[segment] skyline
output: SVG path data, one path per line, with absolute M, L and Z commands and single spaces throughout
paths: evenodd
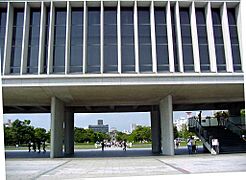
M 131 124 L 134 124 L 148 126 L 150 126 L 151 123 L 150 118 L 150 112 L 133 112 L 129 113 L 75 113 L 74 118 L 74 126 L 77 127 L 84 128 L 88 128 L 88 125 L 96 125 L 98 119 L 102 119 L 104 124 L 108 124 L 110 129 L 113 127 L 120 131 L 126 130 L 130 131 L 132 129 L 130 128 Z M 39 127 L 44 128 L 47 130 L 51 129 L 50 128 L 50 114 L 48 113 L 45 113 L 41 114 L 4 114 L 4 122 L 7 122 L 9 118 L 13 121 L 17 119 L 22 120 L 22 121 L 26 119 L 31 120 L 31 125 L 35 127 Z M 177 111 L 173 112 L 173 120 L 177 120 L 178 119 L 187 117 L 186 112 L 188 111 Z M 212 111 L 203 111 L 203 116 L 207 116 L 212 115 Z M 197 115 L 198 111 L 189 111 L 192 112 L 192 116 Z

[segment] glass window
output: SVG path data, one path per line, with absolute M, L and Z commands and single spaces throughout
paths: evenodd
M 226 62 L 225 57 L 224 44 L 222 30 L 221 20 L 220 13 L 220 9 L 218 8 L 212 8 L 212 12 L 213 28 L 214 34 L 215 46 L 216 54 L 217 68 L 218 72 L 226 71 Z
M 40 19 L 40 9 L 31 9 L 30 14 L 29 34 L 28 52 L 27 65 L 27 73 L 38 73 L 38 59 L 39 45 Z
M 155 22 L 156 36 L 156 40 L 157 58 L 157 70 L 158 72 L 165 71 L 169 71 L 169 66 L 168 51 L 167 32 L 166 18 L 166 14 L 165 7 L 155 7 Z
M 135 72 L 135 55 L 134 36 L 134 32 L 133 13 L 133 8 L 123 7 L 121 9 L 121 51 L 122 71 L 123 73 L 130 72 Z
M 117 42 L 117 8 L 115 7 L 105 7 L 104 10 L 104 56 L 103 60 L 104 64 L 104 72 L 118 72 L 118 60 L 117 53 L 118 55 Z
M 46 15 L 45 30 L 45 48 L 44 52 L 45 50 L 44 59 L 43 63 L 44 62 L 43 66 L 44 68 L 43 73 L 46 73 L 47 72 L 48 56 L 48 47 L 49 35 L 49 31 L 50 15 L 50 9 L 51 8 L 47 7 L 46 11 Z
M 140 72 L 152 72 L 152 59 L 151 42 L 150 23 L 150 8 L 148 7 L 138 7 L 138 27 L 139 45 L 139 68 Z
M 210 71 L 210 62 L 209 57 L 208 44 L 207 35 L 206 24 L 205 13 L 205 9 L 203 8 L 196 8 L 196 15 L 197 29 L 198 41 L 199 47 L 200 63 L 200 67 L 202 72 L 205 71 Z
M 177 51 L 177 45 L 176 36 L 176 32 L 175 17 L 175 12 L 174 7 L 171 7 L 171 15 L 172 31 L 173 46 L 174 62 L 175 72 L 179 72 L 179 65 Z
M 189 12 L 189 8 L 180 8 L 180 15 L 181 29 L 182 43 L 183 53 L 183 57 L 184 71 L 194 71 L 194 64 L 193 55 L 191 33 L 190 17 Z
M 239 44 L 238 37 L 237 26 L 236 22 L 236 18 L 235 9 L 233 8 L 229 8 L 227 9 L 228 15 L 229 27 L 231 42 L 232 51 L 233 61 L 233 65 L 234 71 L 242 71 L 241 60 Z
M 14 9 L 14 15 L 13 28 L 12 41 L 11 56 L 10 69 L 10 73 L 20 73 L 21 59 L 22 42 L 23 34 L 23 29 L 24 13 L 24 9 Z
M 70 45 L 71 43 L 70 49 L 70 71 L 71 73 L 76 72 L 82 72 L 83 70 L 83 18 L 84 16 L 83 11 L 83 7 L 79 8 L 72 8 L 71 17 L 71 32 Z
M 3 61 L 4 55 L 5 43 L 5 39 L 6 23 L 6 9 L 1 9 L 0 7 L 0 51 L 1 57 L 0 55 L 1 67 L 1 73 L 3 73 Z
M 100 7 L 88 7 L 88 27 L 87 40 L 87 73 L 100 73 Z
M 55 11 L 55 17 L 54 36 L 54 42 L 53 47 L 54 45 L 53 63 L 53 72 L 56 73 L 64 73 L 65 71 L 65 52 L 66 34 L 66 9 L 64 8 L 56 8 Z

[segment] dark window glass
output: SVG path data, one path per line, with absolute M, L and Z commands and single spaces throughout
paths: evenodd
M 139 45 L 139 68 L 140 72 L 152 72 L 152 60 L 151 41 L 150 22 L 150 11 L 149 7 L 139 7 L 138 10 L 138 27 Z
M 219 72 L 226 71 L 226 62 L 225 57 L 224 44 L 222 30 L 221 20 L 220 13 L 220 9 L 218 8 L 213 8 L 212 11 L 213 29 L 214 33 L 215 47 L 216 53 L 217 69 Z
M 118 56 L 117 49 L 117 8 L 111 7 L 105 7 L 104 10 L 104 56 L 103 60 L 104 64 L 104 72 L 118 72 L 118 59 L 117 54 Z
M 54 45 L 53 63 L 53 72 L 56 73 L 64 73 L 65 71 L 65 51 L 66 33 L 66 9 L 64 8 L 59 8 L 55 9 L 55 17 L 54 36 L 54 42 L 53 47 Z
M 172 31 L 173 46 L 174 62 L 175 72 L 179 72 L 179 66 L 178 57 L 177 52 L 178 54 L 177 48 L 176 33 L 175 17 L 175 12 L 174 7 L 171 7 L 171 15 Z
M 208 46 L 207 33 L 206 26 L 205 9 L 203 8 L 197 8 L 196 11 L 196 17 L 197 27 L 198 39 L 199 47 L 200 63 L 201 71 L 210 71 L 210 64 L 209 55 Z
M 0 51 L 1 57 L 0 55 L 1 67 L 1 73 L 3 73 L 3 61 L 4 55 L 5 43 L 5 39 L 6 23 L 6 9 L 1 9 L 0 7 Z
M 51 8 L 47 7 L 46 11 L 46 15 L 45 30 L 45 47 L 44 62 L 43 66 L 44 68 L 44 72 L 42 73 L 46 73 L 47 72 L 48 56 L 48 47 L 49 35 L 49 31 L 50 15 L 50 9 Z
M 88 21 L 87 48 L 87 72 L 90 73 L 100 73 L 100 8 L 98 7 L 89 7 L 88 10 Z
M 38 59 L 39 45 L 40 19 L 40 9 L 31 9 L 30 14 L 29 34 L 28 52 L 27 65 L 27 73 L 37 73 L 38 71 Z
M 194 64 L 193 55 L 192 44 L 191 33 L 191 29 L 189 13 L 189 8 L 180 8 L 180 15 L 181 29 L 182 43 L 183 53 L 183 57 L 184 71 L 194 71 Z
M 71 46 L 70 55 L 70 72 L 82 72 L 83 70 L 83 16 L 83 9 L 82 7 L 80 8 L 72 8 L 71 18 L 71 36 L 70 41 Z
M 22 42 L 23 34 L 23 29 L 24 13 L 24 9 L 14 9 L 14 15 L 13 28 L 12 41 L 11 56 L 10 69 L 10 73 L 20 73 L 21 59 Z
M 235 9 L 233 8 L 228 8 L 227 12 L 228 12 L 229 29 L 230 33 L 231 43 L 232 51 L 233 61 L 233 65 L 234 71 L 242 71 L 241 59 L 240 52 L 238 37 L 237 27 L 235 13 Z
M 155 7 L 155 22 L 156 36 L 156 40 L 157 58 L 157 70 L 158 72 L 163 71 L 169 71 L 169 67 L 168 50 L 167 33 L 166 16 L 166 12 L 164 7 Z
M 133 8 L 122 7 L 121 10 L 121 50 L 122 72 L 135 72 L 135 55 L 134 36 L 134 32 L 133 13 Z

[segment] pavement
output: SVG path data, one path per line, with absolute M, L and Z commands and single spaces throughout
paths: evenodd
M 236 154 L 222 154 L 218 155 L 204 154 L 182 155 L 170 156 L 152 156 L 150 149 L 139 149 L 129 150 L 125 152 L 121 150 L 113 150 L 105 149 L 104 153 L 99 150 L 85 150 L 75 151 L 75 156 L 71 158 L 59 158 L 51 159 L 43 157 L 35 157 L 38 155 L 48 156 L 49 152 L 45 153 L 29 153 L 29 156 L 34 155 L 36 156 L 28 158 L 24 156 L 17 158 L 12 156 L 8 157 L 10 151 L 6 151 L 6 172 L 8 180 L 29 179 L 75 179 L 89 179 L 93 178 L 100 179 L 123 179 L 150 178 L 161 179 L 175 177 L 179 178 L 192 177 L 195 179 L 199 178 L 201 174 L 210 179 L 214 179 L 217 175 L 219 179 L 224 176 L 229 177 L 242 176 L 246 177 L 246 153 Z M 24 153 L 21 151 L 11 151 L 11 155 Z

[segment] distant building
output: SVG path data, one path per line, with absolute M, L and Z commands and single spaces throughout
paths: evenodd
M 94 130 L 92 131 L 97 132 L 108 133 L 109 131 L 109 125 L 103 125 L 103 120 L 98 120 L 98 124 L 96 125 L 89 125 L 88 128 Z
M 135 130 L 137 126 L 138 125 L 134 123 L 132 124 L 131 125 L 131 132 Z
M 7 127 L 12 127 L 12 122 L 9 118 L 8 122 L 4 123 L 4 126 Z

